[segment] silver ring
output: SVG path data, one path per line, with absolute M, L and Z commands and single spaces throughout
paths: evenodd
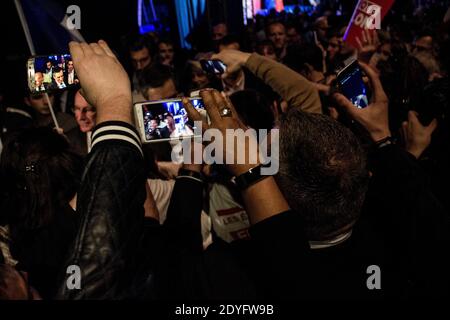
M 226 107 L 224 107 L 224 108 L 220 110 L 220 113 L 221 117 L 231 117 L 232 115 L 232 110 L 230 108 Z

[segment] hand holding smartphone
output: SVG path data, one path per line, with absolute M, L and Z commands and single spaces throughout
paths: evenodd
M 363 108 L 367 107 L 369 103 L 367 95 L 367 89 L 362 79 L 362 73 L 357 61 L 356 59 L 340 71 L 337 76 L 337 80 L 340 90 L 352 103 L 354 105 L 358 108 Z
M 186 111 L 183 106 L 181 98 L 137 103 L 134 106 L 134 112 L 136 124 L 140 134 L 142 143 L 151 143 L 167 141 L 193 137 L 195 128 L 193 122 L 189 119 Z M 204 109 L 203 100 L 199 97 L 189 98 L 193 106 L 206 118 L 206 110 Z

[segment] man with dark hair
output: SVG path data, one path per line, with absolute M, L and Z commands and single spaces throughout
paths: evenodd
M 269 24 L 267 27 L 266 34 L 267 32 L 267 37 L 273 44 L 275 48 L 278 60 L 281 61 L 283 60 L 286 54 L 287 44 L 286 29 L 283 23 L 281 22 L 276 21 Z
M 142 71 L 139 79 L 139 83 L 141 90 L 142 95 L 144 96 L 146 100 L 159 100 L 172 98 L 176 97 L 178 93 L 172 71 L 170 67 L 160 64 L 155 64 Z
M 160 123 L 161 123 L 160 119 L 157 117 L 155 117 L 149 120 L 147 131 L 148 129 L 148 136 L 147 138 L 152 140 L 155 139 L 169 138 L 170 137 L 170 133 L 168 128 L 166 127 L 160 127 Z
M 139 35 L 131 40 L 128 45 L 128 49 L 130 57 L 133 67 L 134 71 L 132 75 L 133 99 L 135 102 L 143 99 L 142 95 L 140 94 L 141 90 L 139 82 L 139 76 L 143 69 L 151 65 L 153 61 L 153 54 L 152 46 L 150 41 L 147 37 Z
M 158 44 L 158 54 L 160 63 L 167 66 L 174 67 L 174 55 L 175 57 L 174 49 L 174 45 L 172 41 L 170 40 L 164 39 L 166 40 L 161 40 Z
M 67 70 L 65 76 L 65 82 L 69 85 L 75 84 L 79 82 L 80 81 L 76 78 L 73 61 L 70 58 L 67 62 L 66 67 L 67 65 Z
M 44 82 L 48 84 L 50 84 L 52 81 L 53 75 L 52 77 L 53 70 L 53 66 L 51 61 L 47 61 L 44 75 Z
M 297 26 L 293 24 L 291 24 L 286 26 L 286 31 L 287 41 L 288 45 L 300 45 L 302 41 L 302 37 L 300 32 L 299 31 Z
M 42 72 L 36 72 L 34 76 L 35 80 L 34 88 L 36 89 L 33 89 L 37 92 L 45 91 L 46 89 L 44 83 L 44 76 Z
M 64 74 L 63 69 L 59 68 L 60 67 L 55 67 L 53 70 L 53 78 L 54 80 L 53 84 L 53 88 L 63 89 L 67 87 L 67 86 L 64 80 Z
M 240 41 L 237 36 L 233 35 L 228 35 L 224 37 L 219 41 L 218 42 L 219 51 L 225 50 L 226 49 L 230 49 L 239 50 L 241 46 L 240 43 Z
M 412 51 L 415 55 L 416 54 L 420 52 L 426 52 L 433 55 L 436 55 L 435 45 L 433 37 L 430 32 L 422 32 L 415 40 L 413 44 L 412 45 Z
M 285 64 L 292 69 L 300 73 L 312 82 L 316 83 L 321 81 L 325 79 L 325 76 L 323 72 L 324 68 L 324 61 L 322 51 L 318 46 L 314 45 L 308 45 L 306 46 L 290 46 L 287 51 L 287 54 L 285 60 Z
M 151 64 L 153 59 L 153 54 L 150 41 L 147 37 L 143 36 L 138 36 L 130 41 L 128 48 L 132 64 L 135 70 L 141 70 Z
M 285 196 L 292 207 L 303 213 L 306 229 L 306 233 L 310 240 L 321 241 L 332 239 L 349 232 L 359 216 L 367 188 L 369 175 L 366 165 L 365 154 L 356 136 L 349 130 L 337 122 L 324 115 L 305 113 L 298 109 L 291 109 L 281 122 L 280 131 L 280 168 L 278 180 L 281 189 L 286 191 Z
M 228 29 L 227 25 L 223 22 L 219 22 L 212 27 L 212 40 L 214 41 L 218 41 L 228 35 Z

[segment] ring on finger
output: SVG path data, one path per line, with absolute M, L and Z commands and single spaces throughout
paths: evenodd
M 232 110 L 230 108 L 226 107 L 225 107 L 220 110 L 220 116 L 223 117 L 231 117 L 232 115 Z

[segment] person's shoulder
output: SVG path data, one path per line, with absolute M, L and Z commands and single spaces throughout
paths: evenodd
M 27 108 L 18 106 L 19 107 L 7 107 L 3 115 L 4 117 L 4 133 L 12 132 L 17 130 L 29 128 L 33 126 L 33 120 L 32 111 Z

